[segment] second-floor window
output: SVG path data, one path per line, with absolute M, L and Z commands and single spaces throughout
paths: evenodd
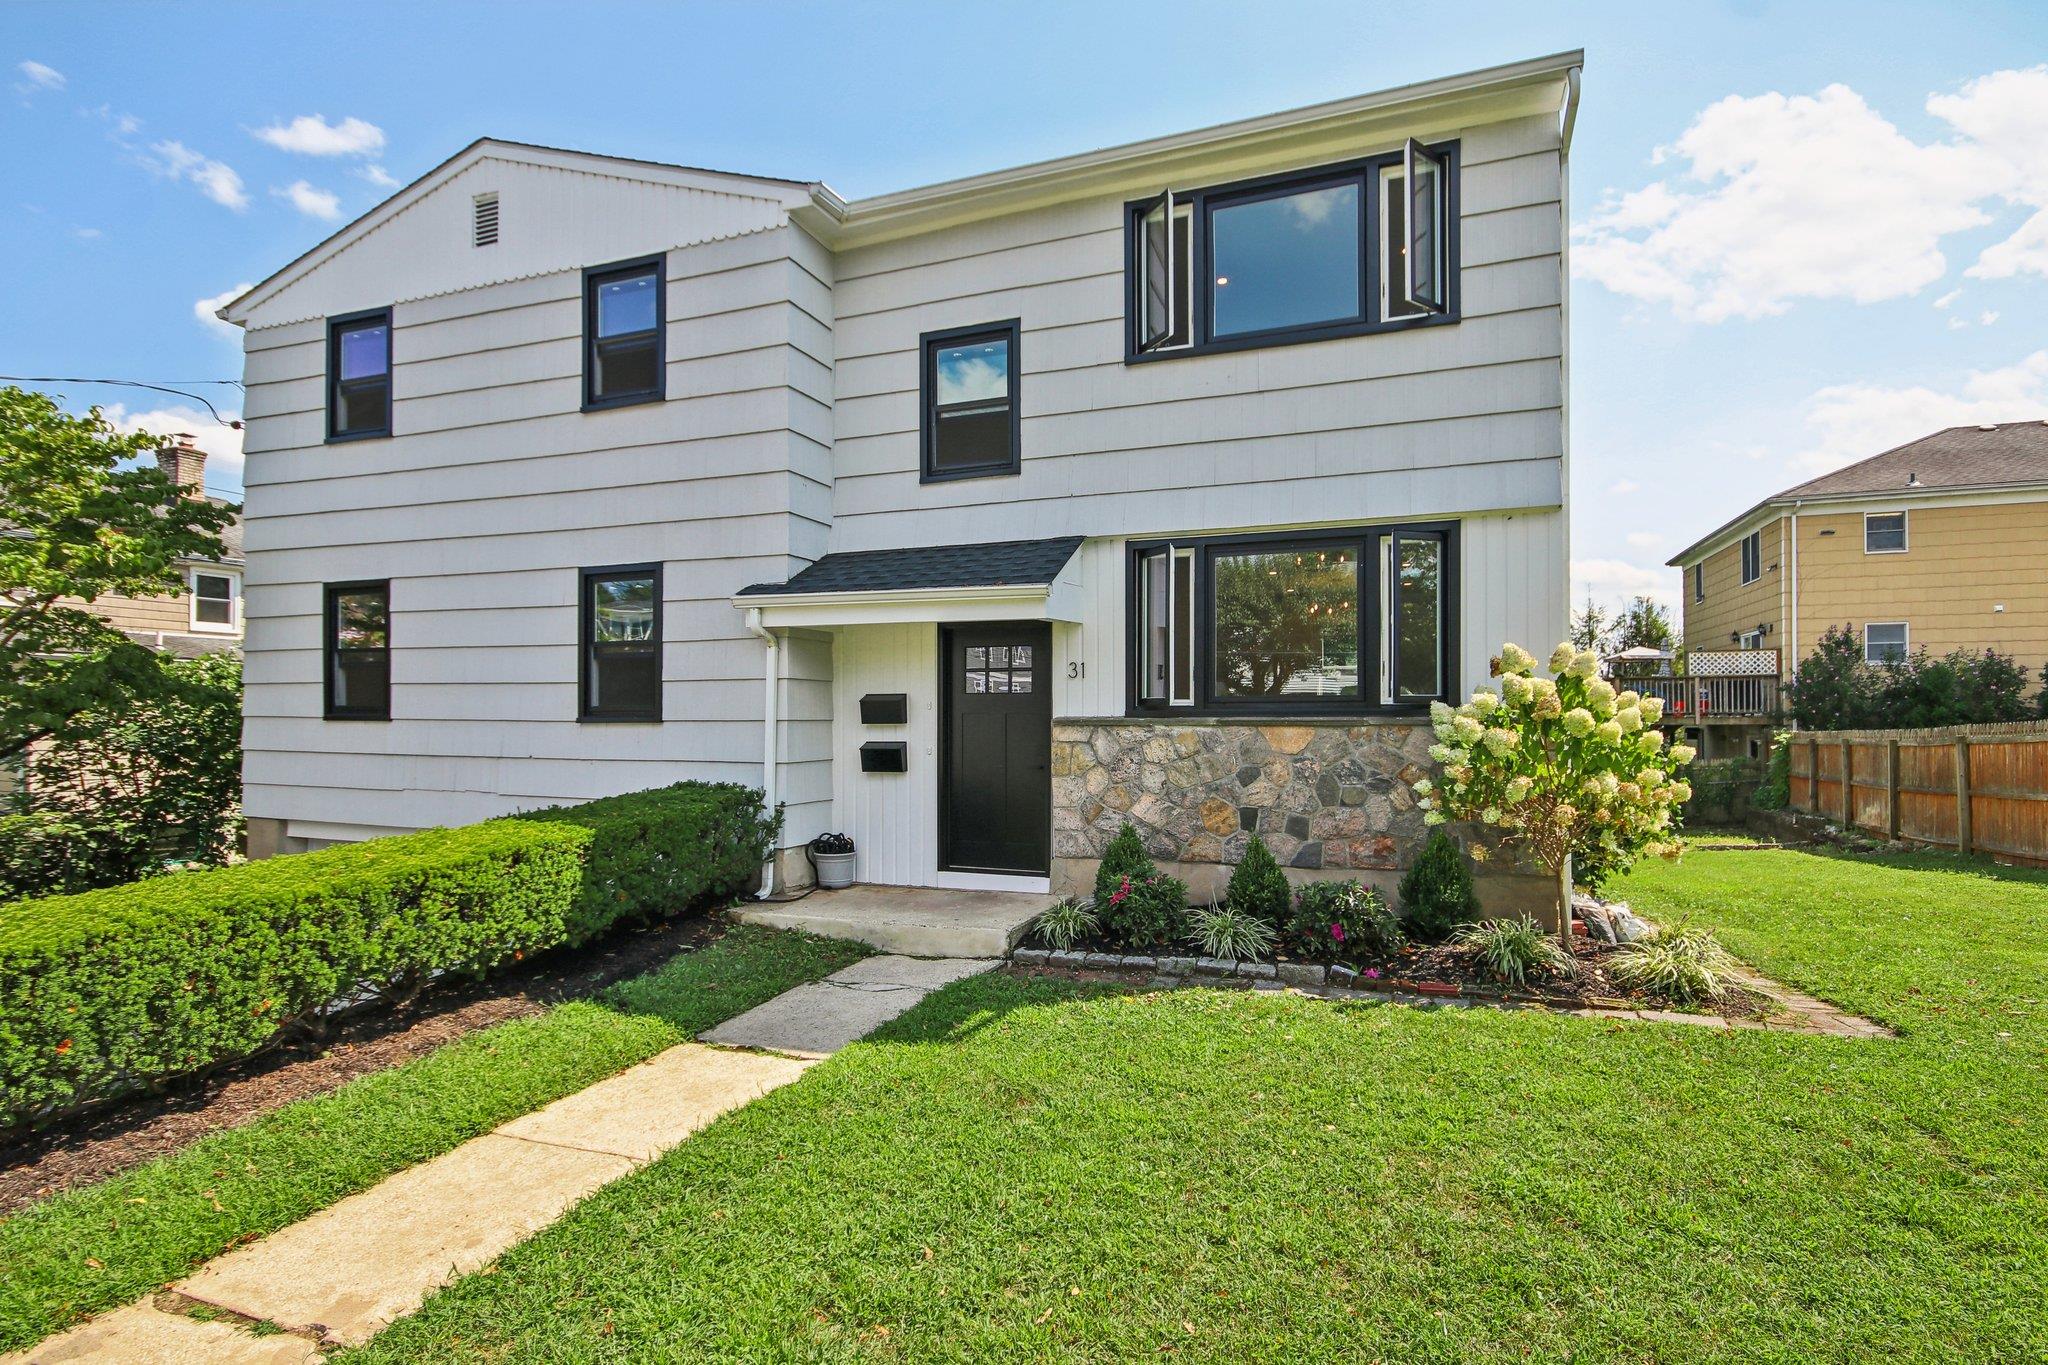
M 1020 366 L 1020 323 L 1015 321 L 930 333 L 922 338 L 921 418 L 922 480 L 926 482 L 1016 473 L 1020 467 L 1020 426 L 1018 401 Z
M 203 631 L 232 631 L 236 623 L 237 580 L 233 575 L 194 571 L 191 582 L 191 627 Z
M 386 720 L 390 715 L 390 593 L 388 581 L 329 584 L 325 590 L 325 713 L 329 718 Z
M 327 372 L 328 377 L 327 432 L 329 441 L 389 436 L 391 432 L 391 312 L 388 308 L 331 319 L 329 325 Z
M 1759 530 L 1746 536 L 1741 543 L 1741 583 L 1746 585 L 1757 581 L 1761 575 L 1761 534 Z
M 1192 191 L 1170 190 L 1127 206 L 1129 356 L 1187 353 L 1322 339 L 1455 317 L 1457 268 L 1456 143 L 1427 147 L 1411 140 L 1402 151 L 1302 172 Z
M 1907 514 L 1902 512 L 1866 514 L 1864 521 L 1866 554 L 1901 553 L 1907 549 Z
M 664 259 L 659 256 L 585 271 L 585 315 L 584 408 L 591 409 L 662 400 L 665 395 L 665 351 L 662 324 L 665 313 Z
M 1864 641 L 1866 662 L 1873 664 L 1892 664 L 1905 662 L 1908 655 L 1908 624 L 1902 622 L 1865 624 Z
M 661 598 L 659 565 L 646 564 L 583 570 L 580 599 L 582 659 L 580 719 L 600 721 L 657 721 L 661 719 Z

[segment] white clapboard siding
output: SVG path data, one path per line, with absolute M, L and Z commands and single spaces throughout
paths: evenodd
M 938 674 L 937 629 L 932 623 L 851 627 L 834 632 L 832 656 L 834 678 L 833 719 L 833 829 L 853 835 L 858 852 L 857 876 L 864 882 L 898 885 L 932 885 L 938 865 Z M 909 723 L 904 726 L 868 727 L 859 722 L 859 698 L 866 693 L 899 693 L 907 696 Z M 858 748 L 866 740 L 903 740 L 908 744 L 906 773 L 874 774 L 860 772 Z

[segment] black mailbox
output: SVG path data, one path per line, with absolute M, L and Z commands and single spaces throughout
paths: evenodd
M 907 695 L 900 694 L 867 694 L 860 699 L 861 721 L 863 725 L 897 725 L 907 723 Z
M 877 742 L 865 742 L 860 749 L 861 771 L 872 773 L 902 773 L 907 771 L 907 744 L 903 742 Z

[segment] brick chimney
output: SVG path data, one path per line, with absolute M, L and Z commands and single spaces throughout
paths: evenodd
M 185 496 L 197 499 L 205 498 L 203 478 L 206 454 L 194 444 L 194 436 L 188 433 L 178 433 L 169 437 L 167 443 L 155 453 L 162 472 L 183 490 Z

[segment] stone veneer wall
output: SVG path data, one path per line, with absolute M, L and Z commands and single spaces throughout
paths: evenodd
M 1063 718 L 1054 721 L 1052 753 L 1054 890 L 1066 895 L 1088 891 L 1101 854 L 1126 819 L 1134 825 L 1160 868 L 1186 880 L 1197 898 L 1218 894 L 1255 831 L 1297 881 L 1351 876 L 1390 893 L 1428 836 L 1411 784 L 1435 767 L 1427 753 L 1435 738 L 1423 719 L 1304 719 L 1270 724 L 1210 718 L 1175 720 Z M 1548 880 L 1491 861 L 1476 866 L 1482 903 L 1492 912 L 1512 912 L 1549 896 Z

